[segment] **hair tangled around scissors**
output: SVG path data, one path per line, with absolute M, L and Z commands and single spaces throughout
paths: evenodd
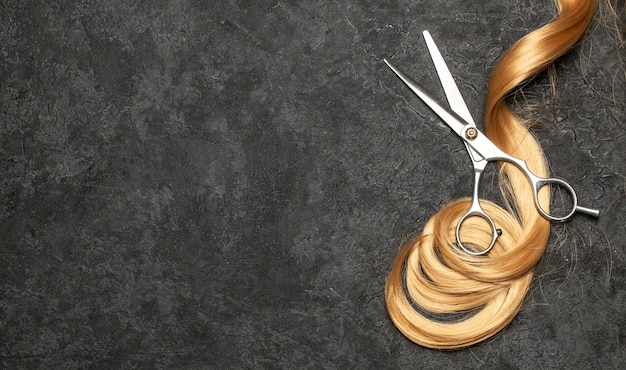
M 414 342 L 430 348 L 451 349 L 466 347 L 491 337 L 509 324 L 519 311 L 531 283 L 534 268 L 543 254 L 547 244 L 551 223 L 537 212 L 532 191 L 524 174 L 514 166 L 505 164 L 500 167 L 500 181 L 508 211 L 489 201 L 481 201 L 481 205 L 502 231 L 493 249 L 485 256 L 473 256 L 456 247 L 455 226 L 470 206 L 470 198 L 464 198 L 449 203 L 427 222 L 421 235 L 403 246 L 396 259 L 386 285 L 386 304 L 391 319 L 401 332 Z M 506 102 L 507 96 L 522 83 L 547 67 L 576 44 L 591 21 L 596 5 L 596 0 L 556 0 L 558 13 L 553 21 L 527 35 L 512 46 L 497 64 L 490 79 L 486 100 L 485 129 L 490 139 L 504 151 L 527 162 L 529 168 L 538 176 L 547 177 L 548 173 L 545 157 L 540 146 L 528 129 L 512 112 Z M 461 231 L 461 238 L 470 244 L 487 245 L 491 242 L 491 229 L 482 223 L 469 218 Z M 549 210 L 549 193 L 542 191 L 538 196 L 543 209 Z

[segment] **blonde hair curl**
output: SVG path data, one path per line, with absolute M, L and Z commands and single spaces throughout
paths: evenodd
M 500 182 L 507 210 L 492 202 L 481 200 L 481 205 L 503 232 L 488 255 L 476 256 L 465 253 L 456 246 L 455 228 L 458 221 L 470 207 L 470 198 L 464 198 L 449 203 L 427 222 L 421 235 L 403 246 L 396 258 L 386 284 L 385 294 L 388 313 L 398 329 L 412 341 L 426 347 L 442 349 L 454 349 L 469 346 L 489 338 L 507 326 L 519 311 L 530 286 L 534 268 L 543 254 L 549 237 L 550 222 L 540 215 L 535 206 L 531 189 L 524 174 L 512 165 L 503 164 L 500 168 Z M 506 101 L 508 95 L 521 84 L 547 67 L 576 44 L 591 21 L 596 5 L 596 0 L 556 0 L 558 15 L 548 24 L 528 34 L 517 42 L 506 52 L 493 70 L 486 97 L 485 128 L 490 139 L 506 152 L 526 161 L 530 169 L 538 176 L 548 177 L 548 170 L 545 158 L 540 146 L 525 124 L 513 114 Z M 461 240 L 473 245 L 489 245 L 492 231 L 480 221 L 469 218 L 461 230 Z M 541 191 L 539 201 L 544 209 L 548 209 L 550 198 L 549 191 Z

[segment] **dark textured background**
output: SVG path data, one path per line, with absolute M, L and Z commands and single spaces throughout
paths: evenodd
M 602 209 L 600 220 L 579 216 L 566 224 L 553 226 L 553 236 L 522 311 L 508 328 L 492 340 L 469 349 L 449 353 L 424 349 L 406 340 L 387 319 L 383 296 L 384 281 L 401 241 L 415 234 L 444 203 L 470 194 L 471 170 L 463 145 L 412 95 L 381 61 L 386 56 L 442 96 L 421 33 L 430 30 L 451 67 L 476 118 L 481 116 L 486 83 L 496 59 L 519 37 L 549 21 L 555 13 L 552 1 L 276 1 L 142 1 L 112 0 L 59 1 L 1 0 L 0 5 L 0 284 L 0 368 L 498 368 L 624 368 L 626 357 L 625 87 L 622 60 L 625 56 L 611 30 L 611 18 L 599 14 L 583 44 L 559 62 L 556 109 L 540 118 L 550 124 L 536 130 L 555 174 L 573 183 L 583 204 Z M 528 97 L 543 111 L 552 101 L 546 74 L 527 86 Z M 496 193 L 493 178 L 482 184 L 487 197 Z

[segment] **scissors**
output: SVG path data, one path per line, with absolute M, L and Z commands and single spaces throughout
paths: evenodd
M 469 210 L 459 220 L 456 227 L 456 237 L 457 245 L 465 252 L 472 255 L 483 255 L 490 251 L 501 233 L 489 215 L 485 213 L 480 204 L 478 192 L 481 176 L 487 164 L 492 161 L 504 161 L 512 163 L 522 171 L 530 182 L 533 192 L 536 208 L 543 217 L 553 221 L 567 221 L 577 212 L 599 217 L 599 210 L 578 206 L 577 196 L 573 188 L 566 182 L 560 179 L 538 177 L 529 170 L 525 161 L 507 154 L 500 149 L 485 135 L 478 129 L 450 72 L 443 58 L 429 32 L 424 30 L 423 34 L 432 59 L 451 109 L 447 108 L 443 104 L 433 97 L 421 86 L 400 70 L 393 65 L 386 59 L 383 60 L 403 82 L 451 128 L 463 141 L 473 163 L 474 179 L 472 198 Z M 480 217 L 487 221 L 491 228 L 492 238 L 488 247 L 478 251 L 463 244 L 460 237 L 461 225 L 472 216 Z M 565 215 L 555 216 L 543 209 L 538 199 L 538 190 L 547 185 L 563 188 L 571 197 L 571 207 Z

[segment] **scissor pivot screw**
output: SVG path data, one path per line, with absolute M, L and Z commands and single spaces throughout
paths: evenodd
M 471 140 L 475 139 L 478 135 L 478 130 L 475 128 L 471 127 L 466 130 L 465 135 L 467 139 Z

